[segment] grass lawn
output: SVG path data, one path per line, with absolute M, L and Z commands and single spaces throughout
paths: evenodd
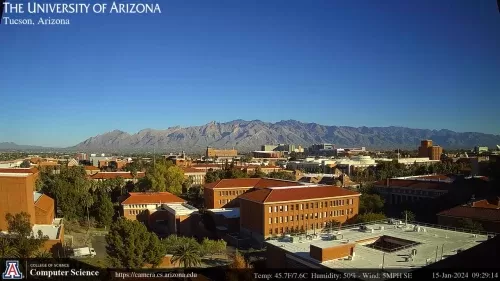
M 77 260 L 90 265 L 93 266 L 101 268 L 109 268 L 108 263 L 105 257 L 95 257 L 91 258 L 87 258 L 77 259 Z

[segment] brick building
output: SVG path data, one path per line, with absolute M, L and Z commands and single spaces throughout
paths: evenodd
M 472 202 L 468 204 L 455 207 L 441 212 L 437 214 L 438 218 L 438 223 L 441 225 L 456 227 L 461 227 L 460 221 L 466 219 L 467 219 L 480 224 L 485 231 L 500 233 L 500 197 L 496 197 L 489 200 L 485 199 Z
M 204 191 L 205 207 L 208 209 L 213 209 L 233 207 L 239 206 L 234 199 L 251 189 L 256 188 L 264 188 L 268 187 L 305 185 L 307 183 L 301 183 L 290 181 L 267 178 L 242 178 L 238 179 L 223 179 L 219 181 L 207 184 L 204 187 Z
M 0 230 L 5 236 L 8 226 L 5 216 L 9 213 L 13 215 L 24 212 L 30 215 L 30 222 L 33 227 L 33 232 L 36 235 L 40 229 L 44 235 L 48 236 L 48 239 L 42 248 L 51 252 L 56 256 L 63 256 L 64 230 L 64 226 L 61 218 L 55 218 L 55 207 L 54 200 L 47 195 L 37 192 L 35 184 L 38 177 L 38 169 L 20 169 L 0 169 Z
M 452 187 L 453 178 L 443 175 L 432 175 L 428 176 L 407 177 L 388 179 L 374 183 L 374 187 L 385 200 L 386 204 L 398 204 L 404 202 L 411 202 L 420 200 L 426 198 L 436 198 L 448 192 Z
M 315 232 L 320 231 L 331 221 L 344 222 L 358 214 L 359 204 L 359 193 L 338 187 L 318 185 L 305 186 L 296 184 L 296 186 L 272 187 L 267 187 L 253 190 L 239 196 L 240 212 L 240 229 L 242 234 L 249 236 L 260 242 L 267 238 L 294 232 Z
M 133 173 L 127 172 L 99 172 L 90 176 L 91 180 L 100 181 L 110 179 L 114 179 L 121 178 L 125 180 L 126 181 L 130 181 L 134 182 L 134 183 L 138 181 L 138 179 L 145 177 L 145 173 L 143 172 L 137 172 L 135 179 L 132 174 Z
M 210 158 L 219 157 L 236 157 L 237 155 L 237 150 L 233 149 L 216 149 L 209 147 L 207 147 L 206 153 L 206 157 Z
M 197 214 L 197 209 L 187 204 L 185 200 L 174 195 L 168 192 L 147 192 L 139 193 L 131 192 L 126 199 L 121 202 L 123 216 L 128 219 L 141 221 L 147 225 L 153 230 L 159 234 L 167 235 L 172 234 L 190 236 L 194 235 L 196 228 L 195 219 L 192 215 Z
M 191 187 L 196 186 L 201 186 L 205 183 L 205 179 L 206 171 L 202 169 L 198 169 L 187 167 L 185 167 L 181 169 L 183 169 L 184 175 L 186 178 L 190 178 L 192 180 L 192 184 Z

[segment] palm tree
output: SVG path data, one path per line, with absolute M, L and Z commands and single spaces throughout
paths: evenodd
M 187 243 L 185 244 L 179 245 L 175 250 L 171 260 L 171 263 L 175 264 L 173 263 L 179 262 L 179 264 L 182 264 L 184 268 L 192 267 L 196 267 L 196 266 L 201 264 L 201 257 L 200 250 L 196 246 L 191 243 Z
M 8 238 L 4 237 L 0 237 L 0 258 L 14 258 L 18 256 L 18 254 L 16 249 L 9 240 Z

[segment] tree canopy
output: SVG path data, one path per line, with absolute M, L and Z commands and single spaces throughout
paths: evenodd
M 287 180 L 291 180 L 291 181 L 295 180 L 295 176 L 291 173 L 283 171 L 274 171 L 270 173 L 269 173 L 268 177 L 278 179 Z
M 368 213 L 375 213 L 380 212 L 383 210 L 384 204 L 384 200 L 377 194 L 366 194 L 364 193 L 360 196 L 359 213 L 363 214 Z
M 40 230 L 35 235 L 32 230 L 32 226 L 30 222 L 30 214 L 23 212 L 14 215 L 9 213 L 7 213 L 5 218 L 8 224 L 8 231 L 9 235 L 5 237 L 0 237 L 0 257 L 7 258 L 34 258 L 47 239 Z
M 150 166 L 146 174 L 146 177 L 142 179 L 142 186 L 146 186 L 150 189 L 154 191 L 159 192 L 167 191 L 176 195 L 180 195 L 182 191 L 183 184 L 185 180 L 183 170 L 177 166 L 173 165 L 171 161 L 166 161 L 162 159 L 156 161 L 154 165 Z
M 386 219 L 386 216 L 384 214 L 380 213 L 366 213 L 364 214 L 360 214 L 355 217 L 355 223 L 365 223 L 369 222 L 382 220 Z

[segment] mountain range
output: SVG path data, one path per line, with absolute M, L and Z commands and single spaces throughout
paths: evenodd
M 489 134 L 473 132 L 456 132 L 444 129 L 440 130 L 416 129 L 401 127 L 363 127 L 329 126 L 312 123 L 305 123 L 293 120 L 289 120 L 273 123 L 256 120 L 250 121 L 238 120 L 221 123 L 213 121 L 204 125 L 183 128 L 178 126 L 169 128 L 165 130 L 145 129 L 133 134 L 117 130 L 92 137 L 70 148 L 82 151 L 154 151 L 168 151 L 172 152 L 184 150 L 193 153 L 202 152 L 209 146 L 216 148 L 235 148 L 242 152 L 257 150 L 264 144 L 276 144 L 280 143 L 301 145 L 307 147 L 316 143 L 332 143 L 339 147 L 367 147 L 367 149 L 416 149 L 421 139 L 431 139 L 436 144 L 448 149 L 462 148 L 471 149 L 476 145 L 492 147 L 500 143 L 500 136 Z

